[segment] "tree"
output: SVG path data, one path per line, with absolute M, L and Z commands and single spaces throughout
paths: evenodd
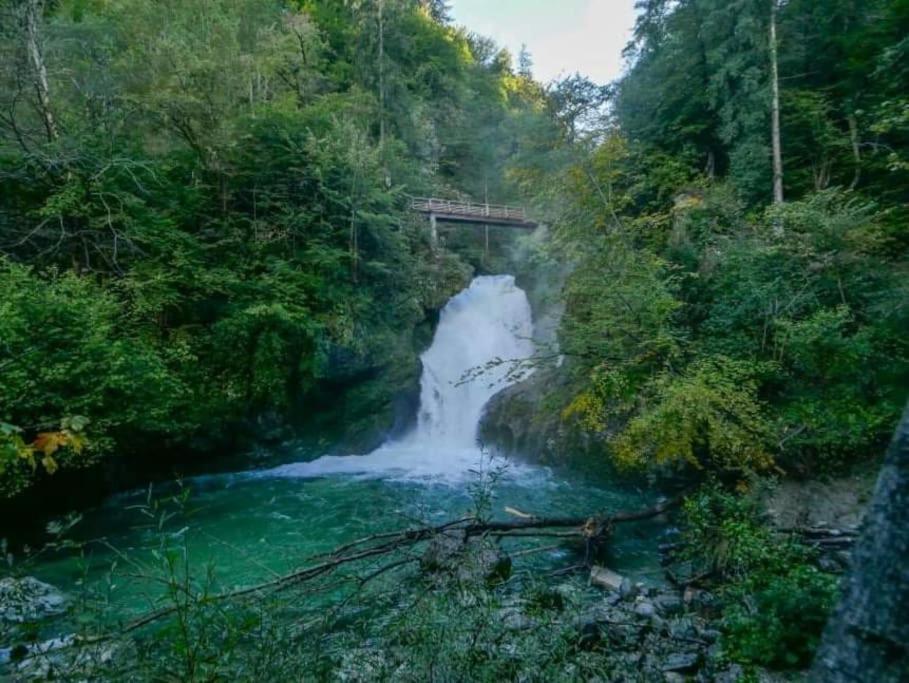
M 518 59 L 518 74 L 528 79 L 532 79 L 533 75 L 532 71 L 533 69 L 533 60 L 526 44 L 522 44 Z
M 42 0 L 27 0 L 25 7 L 26 40 L 28 52 L 34 73 L 35 86 L 41 114 L 49 142 L 58 139 L 58 132 L 51 106 L 48 78 L 39 29 L 39 24 L 42 18 L 43 4 Z
M 611 96 L 612 91 L 609 87 L 596 84 L 588 78 L 577 73 L 550 84 L 547 92 L 549 104 L 553 114 L 563 125 L 566 136 L 569 141 L 575 141 L 581 132 L 596 132 L 602 130 L 605 119 L 605 107 Z
M 852 568 L 838 606 L 828 625 L 810 677 L 815 683 L 844 683 L 858 681 L 873 681 L 877 683 L 901 683 L 909 678 L 909 615 L 909 567 L 906 559 L 909 555 L 909 407 L 908 405 L 887 454 L 867 516 L 862 536 L 852 553 Z
M 782 149 L 780 126 L 780 94 L 778 56 L 777 22 L 778 0 L 771 0 L 770 21 L 770 49 L 772 100 L 772 124 L 773 182 L 773 199 L 775 203 L 780 204 L 784 201 Z
M 432 19 L 441 24 L 446 24 L 451 21 L 450 8 L 450 3 L 446 0 L 419 0 L 420 4 Z
M 725 143 L 720 137 L 721 122 L 718 110 L 710 96 L 713 67 L 708 58 L 710 46 L 706 40 L 707 20 L 710 10 L 703 0 L 678 3 L 670 14 L 667 0 L 649 0 L 638 19 L 633 40 L 626 50 L 626 56 L 633 60 L 629 73 L 618 84 L 615 108 L 621 127 L 630 139 L 684 161 L 711 178 L 726 171 L 728 154 Z

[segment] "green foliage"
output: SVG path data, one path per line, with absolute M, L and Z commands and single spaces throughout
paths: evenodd
M 262 419 L 276 424 L 346 422 L 384 428 L 395 392 L 411 385 L 417 350 L 410 339 L 413 328 L 466 282 L 471 268 L 456 253 L 431 254 L 422 221 L 408 215 L 406 194 L 466 192 L 506 202 L 504 165 L 521 129 L 554 130 L 542 108 L 542 89 L 498 62 L 481 60 L 468 36 L 447 24 L 444 3 L 385 0 L 381 25 L 376 2 L 216 0 L 200 8 L 184 2 L 66 0 L 49 6 L 38 27 L 48 81 L 48 103 L 40 102 L 17 3 L 6 3 L 0 15 L 0 168 L 0 278 L 4 295 L 0 308 L 0 420 L 22 428 L 25 441 L 71 414 L 91 418 L 91 439 L 82 461 L 112 452 L 135 453 L 163 440 L 177 447 L 210 447 Z M 55 136 L 46 131 L 45 106 L 58 125 Z
M 772 3 L 762 0 L 685 0 L 671 4 L 661 0 L 639 2 L 641 11 L 633 39 L 625 53 L 633 60 L 630 71 L 618 84 L 616 110 L 621 127 L 630 139 L 649 149 L 657 149 L 688 165 L 693 172 L 729 179 L 738 195 L 757 208 L 770 200 L 770 90 L 769 27 Z M 791 0 L 777 3 L 777 14 L 785 183 L 788 196 L 796 197 L 835 186 L 861 188 L 873 196 L 888 196 L 896 203 L 905 200 L 905 94 L 909 73 L 905 66 L 907 16 L 904 3 L 878 0 L 857 4 L 847 0 Z
M 684 192 L 667 214 L 633 213 L 634 201 L 615 217 L 602 210 L 597 219 L 585 219 L 562 233 L 570 249 L 573 244 L 586 245 L 566 286 L 567 309 L 561 325 L 560 341 L 579 381 L 565 417 L 580 416 L 582 428 L 607 437 L 620 464 L 639 467 L 686 461 L 699 469 L 767 469 L 773 459 L 784 468 L 832 471 L 877 450 L 886 439 L 903 403 L 909 360 L 903 331 L 909 323 L 904 305 L 903 260 L 899 247 L 904 231 L 891 223 L 889 213 L 849 192 L 827 190 L 767 211 L 766 217 L 750 218 L 724 186 Z M 582 237 L 583 230 L 611 230 L 609 237 Z M 648 230 L 647 238 L 632 242 L 643 226 Z M 602 221 L 607 227 L 591 227 L 589 220 Z M 585 187 L 578 201 L 589 202 Z
M 756 396 L 755 368 L 748 364 L 721 357 L 700 359 L 687 368 L 685 374 L 679 377 L 671 373 L 661 373 L 652 379 L 639 397 L 640 408 L 612 444 L 615 460 L 624 467 L 684 462 L 697 468 L 707 467 L 712 470 L 757 471 L 768 469 L 773 462 L 766 448 L 770 429 Z
M 742 580 L 761 569 L 784 569 L 796 552 L 794 546 L 776 543 L 769 529 L 759 521 L 757 504 L 754 499 L 727 491 L 715 484 L 703 486 L 697 493 L 686 499 L 683 509 L 685 524 L 685 534 L 689 558 L 706 571 L 718 572 L 725 578 Z
M 756 504 L 751 498 L 726 491 L 716 486 L 706 486 L 684 503 L 685 535 L 689 557 L 697 566 L 720 574 L 725 580 L 721 592 L 725 607 L 723 613 L 723 648 L 727 657 L 739 662 L 779 668 L 803 667 L 810 664 L 828 616 L 835 602 L 838 578 L 820 571 L 812 564 L 810 553 L 794 541 L 782 539 L 759 520 Z
M 823 628 L 835 603 L 837 591 L 837 578 L 807 564 L 797 564 L 781 574 L 762 575 L 740 587 L 743 599 L 729 607 L 725 614 L 725 635 L 723 643 L 728 656 L 738 661 L 776 668 L 801 668 L 810 665 L 821 639 Z
M 0 398 L 3 421 L 21 426 L 32 437 L 60 426 L 61 416 L 83 415 L 92 417 L 90 446 L 87 450 L 68 448 L 63 459 L 58 458 L 61 466 L 78 466 L 86 464 L 110 447 L 109 436 L 125 424 L 139 432 L 160 434 L 181 428 L 179 413 L 188 391 L 149 339 L 122 333 L 122 314 L 114 297 L 87 279 L 69 273 L 38 277 L 31 269 L 5 261 L 0 262 L 0 286 L 6 294 L 0 308 L 0 337 L 3 341 Z M 2 485 L 8 495 L 22 488 L 22 481 Z M 81 422 L 70 431 L 77 434 L 86 427 Z M 4 469 L 4 476 L 14 476 L 17 468 Z
M 680 462 L 707 469 L 767 469 L 771 459 L 786 469 L 829 472 L 876 451 L 885 440 L 904 402 L 909 372 L 905 281 L 907 244 L 904 183 L 873 138 L 868 107 L 878 107 L 879 129 L 898 156 L 905 147 L 897 82 L 905 89 L 907 72 L 893 60 L 904 51 L 905 12 L 879 1 L 861 7 L 839 0 L 781 3 L 778 14 L 782 77 L 783 151 L 788 203 L 764 208 L 770 197 L 770 82 L 768 45 L 771 2 L 690 0 L 675 3 L 643 1 L 633 42 L 626 51 L 633 64 L 615 88 L 615 116 L 601 132 L 570 145 L 550 143 L 548 177 L 536 159 L 519 160 L 514 176 L 547 185 L 539 200 L 550 205 L 556 239 L 553 252 L 575 264 L 565 286 L 566 309 L 558 338 L 573 377 L 573 394 L 563 412 L 625 465 L 644 467 Z M 892 79 L 882 78 L 882 64 L 891 70 Z

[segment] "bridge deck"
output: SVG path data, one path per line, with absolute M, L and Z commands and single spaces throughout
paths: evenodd
M 474 223 L 494 225 L 502 225 L 530 229 L 536 228 L 537 224 L 528 218 L 524 208 L 499 205 L 482 204 L 465 201 L 413 197 L 411 201 L 411 209 L 418 212 L 433 216 L 440 221 Z

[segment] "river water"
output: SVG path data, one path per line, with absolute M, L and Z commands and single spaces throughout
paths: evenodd
M 477 430 L 485 403 L 509 383 L 510 363 L 533 355 L 531 309 L 526 296 L 510 276 L 478 277 L 443 309 L 433 343 L 422 357 L 421 403 L 414 431 L 366 455 L 332 456 L 255 471 L 209 476 L 115 496 L 97 508 L 86 512 L 70 534 L 84 544 L 82 550 L 51 553 L 39 558 L 28 572 L 69 592 L 80 586 L 103 585 L 106 597 L 123 617 L 147 610 L 157 591 L 151 581 L 143 581 L 141 567 L 153 561 L 163 535 L 179 541 L 198 572 L 212 566 L 220 588 L 252 584 L 303 565 L 310 556 L 371 533 L 425 523 L 438 523 L 468 514 L 480 500 L 489 504 L 494 516 L 504 518 L 506 506 L 538 515 L 580 515 L 597 510 L 635 509 L 652 503 L 654 498 L 573 473 L 491 458 L 477 446 Z M 620 526 L 610 547 L 611 566 L 644 579 L 653 571 L 660 527 L 654 523 Z M 568 546 L 548 552 L 534 560 L 556 567 L 574 564 L 577 550 Z M 465 373 L 492 364 L 471 381 L 465 381 Z M 494 479 L 491 500 L 484 495 Z

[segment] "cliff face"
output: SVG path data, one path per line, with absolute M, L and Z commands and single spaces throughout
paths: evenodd
M 503 390 L 488 403 L 480 427 L 480 441 L 486 447 L 501 454 L 527 461 L 553 465 L 569 464 L 590 454 L 592 450 L 602 446 L 574 426 L 572 422 L 563 420 L 560 414 L 564 403 L 561 399 L 566 393 L 568 382 L 566 374 L 561 368 L 547 368 L 539 371 L 527 379 Z
M 557 367 L 547 364 L 526 379 L 505 389 L 492 398 L 487 405 L 480 426 L 480 442 L 490 450 L 527 461 L 549 464 L 563 464 L 588 451 L 586 438 L 560 418 L 569 387 L 568 374 L 564 365 Z M 571 266 L 542 257 L 545 251 L 541 244 L 549 237 L 548 228 L 542 226 L 538 231 L 519 242 L 509 256 L 508 269 L 516 275 L 517 284 L 526 292 L 533 311 L 534 321 L 533 339 L 539 355 L 548 356 L 558 353 L 558 331 L 564 309 L 562 288 Z

